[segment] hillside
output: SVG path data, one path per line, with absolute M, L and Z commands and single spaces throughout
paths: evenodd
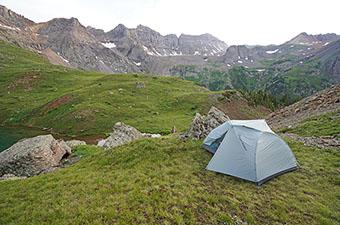
M 225 97 L 219 93 L 214 93 L 202 87 L 196 86 L 191 82 L 172 77 L 161 77 L 148 75 L 132 74 L 114 75 L 80 71 L 52 65 L 35 53 L 11 45 L 0 41 L 0 123 L 7 126 L 20 125 L 43 128 L 52 132 L 79 136 L 104 134 L 109 132 L 115 122 L 122 121 L 136 127 L 143 132 L 160 133 L 169 133 L 172 127 L 176 126 L 179 131 L 186 129 L 195 113 L 201 111 L 206 112 L 212 104 L 224 105 L 231 101 L 235 104 L 240 103 L 239 111 L 232 115 L 241 118 L 253 118 L 265 115 L 269 111 L 258 107 L 248 106 L 247 101 L 241 97 L 224 101 Z
M 301 125 L 301 122 L 315 118 L 322 118 L 322 115 L 328 114 L 336 114 L 336 111 L 339 111 L 340 107 L 340 85 L 336 85 L 331 87 L 314 94 L 295 103 L 286 107 L 284 107 L 270 114 L 267 119 L 269 124 L 276 129 L 285 129 L 294 127 L 297 125 Z M 331 126 L 338 127 L 333 123 L 331 122 L 327 125 Z M 316 130 L 323 124 L 315 125 Z M 313 133 L 318 133 L 317 131 Z
M 175 125 L 182 130 L 197 110 L 202 110 L 208 98 L 211 93 L 205 89 L 179 79 L 132 74 L 126 75 L 111 75 L 78 71 L 52 65 L 34 53 L 0 42 L 0 49 L 0 88 L 1 102 L 0 107 L 1 123 L 12 125 L 18 124 L 27 126 L 52 128 L 54 131 L 71 134 L 86 134 L 103 133 L 109 131 L 116 121 L 125 121 L 145 131 L 166 133 L 170 131 L 172 126 Z M 137 84 L 141 84 L 140 89 Z
M 301 33 L 283 43 L 282 38 L 296 28 L 327 30 L 335 26 L 335 10 L 326 1 L 321 4 L 297 3 L 291 6 L 285 2 L 272 4 L 257 2 L 167 1 L 84 1 L 40 1 L 36 5 L 9 1 L 5 3 L 36 20 L 32 20 L 0 5 L 0 225 L 114 225 L 118 224 L 167 225 L 177 224 L 220 225 L 327 225 L 340 224 L 340 35 L 334 33 L 314 34 Z M 243 45 L 229 45 L 206 31 Z M 282 44 L 260 45 L 248 45 L 243 43 L 276 43 L 280 40 Z M 148 23 L 157 30 L 144 25 L 133 26 L 140 23 Z
M 296 62 L 296 59 L 288 59 L 268 62 L 267 67 L 262 67 L 259 69 L 253 68 L 249 68 L 242 66 L 235 66 L 227 71 L 222 71 L 217 68 L 207 68 L 202 69 L 192 65 L 184 65 L 178 66 L 172 70 L 174 76 L 178 76 L 184 79 L 193 81 L 198 84 L 202 85 L 212 90 L 237 89 L 247 91 L 257 91 L 262 90 L 275 97 L 279 101 L 285 104 L 291 104 L 303 98 L 311 95 L 332 85 L 338 83 L 339 76 L 337 72 L 329 73 L 324 69 L 328 66 L 322 61 L 316 58 L 311 60 Z M 337 55 L 335 55 L 328 62 L 333 60 L 337 63 Z M 286 68 L 286 64 L 293 64 L 293 65 Z
M 301 167 L 299 170 L 278 177 L 258 188 L 254 184 L 231 177 L 211 172 L 204 169 L 212 155 L 201 148 L 201 141 L 180 141 L 173 135 L 155 139 L 143 139 L 115 149 L 103 150 L 93 146 L 80 146 L 73 153 L 84 158 L 79 162 L 69 167 L 50 173 L 23 180 L 0 181 L 0 224 L 129 224 L 194 224 L 221 223 L 238 224 L 244 222 L 251 224 L 304 224 L 339 224 L 339 204 L 336 198 L 338 190 L 336 177 L 339 152 L 335 149 L 322 150 L 305 146 L 301 143 L 287 139 Z M 136 74 L 112 75 L 79 71 L 51 65 L 39 55 L 0 41 L 0 76 L 1 95 L 0 113 L 2 122 L 6 125 L 20 124 L 51 128 L 55 131 L 78 135 L 101 134 L 108 132 L 116 121 L 123 121 L 135 126 L 143 131 L 168 133 L 174 124 L 180 131 L 187 128 L 196 111 L 206 111 L 212 102 L 235 119 L 258 118 L 268 111 L 264 108 L 251 106 L 241 94 L 235 91 L 213 92 L 187 81 L 169 77 L 157 77 Z
M 120 74 L 127 73 L 149 73 L 164 76 L 175 76 L 192 81 L 211 90 L 239 89 L 245 91 L 264 91 L 275 97 L 277 101 L 287 105 L 332 85 L 340 83 L 339 64 L 339 52 L 340 36 L 332 33 L 314 35 L 303 32 L 290 40 L 278 45 L 259 46 L 235 45 L 229 46 L 222 41 L 210 34 L 190 35 L 183 34 L 178 36 L 174 34 L 163 35 L 147 26 L 139 25 L 135 28 L 129 28 L 122 24 L 107 32 L 93 27 L 84 27 L 77 18 L 56 18 L 46 22 L 36 23 L 0 5 L 0 39 L 33 50 L 48 59 L 51 63 L 68 67 L 100 72 Z
M 78 147 L 77 152 L 84 157 L 79 163 L 51 174 L 47 174 L 23 180 L 0 182 L 0 224 L 154 224 L 238 224 L 243 221 L 249 224 L 339 224 L 339 202 L 335 194 L 339 192 L 336 179 L 337 173 L 336 162 L 339 158 L 339 152 L 335 150 L 322 150 L 306 147 L 297 142 L 289 141 L 300 165 L 301 169 L 274 179 L 259 188 L 253 184 L 236 178 L 210 172 L 204 169 L 212 155 L 201 148 L 201 142 L 182 142 L 170 137 L 157 140 L 142 140 L 111 150 L 104 151 L 93 147 Z
M 198 65 L 206 65 L 204 59 L 210 56 L 215 56 L 222 55 L 227 48 L 227 44 L 213 36 L 209 34 L 195 35 L 181 35 L 169 34 L 164 36 L 148 27 L 140 25 L 136 28 L 128 28 L 121 24 L 108 32 L 91 27 L 86 27 L 81 24 L 77 18 L 55 18 L 45 22 L 36 23 L 8 9 L 4 6 L 0 6 L 0 40 L 5 40 L 20 46 L 32 49 L 41 54 L 53 64 L 61 65 L 80 69 L 100 71 L 100 72 L 115 73 L 145 72 L 166 75 L 171 67 L 182 62 L 183 58 Z M 170 57 L 172 63 L 167 63 Z M 161 64 L 161 67 L 157 67 L 156 64 Z

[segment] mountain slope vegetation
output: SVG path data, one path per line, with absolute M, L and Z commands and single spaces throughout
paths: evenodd
M 186 129 L 196 112 L 207 112 L 212 104 L 223 105 L 238 104 L 237 109 L 231 112 L 232 118 L 249 118 L 262 117 L 269 111 L 264 108 L 248 105 L 247 101 L 240 96 L 236 98 L 230 97 L 226 103 L 225 98 L 220 92 L 212 92 L 205 88 L 195 85 L 191 82 L 173 77 L 166 77 L 138 74 L 106 74 L 76 70 L 52 65 L 37 54 L 4 42 L 0 42 L 0 123 L 7 126 L 21 125 L 41 128 L 45 128 L 50 131 L 70 135 L 85 136 L 90 135 L 107 134 L 116 122 L 122 121 L 135 127 L 144 132 L 168 134 L 175 125 L 178 131 Z
M 171 137 L 165 137 L 161 139 L 147 139 L 137 141 L 125 146 L 105 151 L 89 146 L 77 148 L 76 153 L 84 156 L 80 162 L 70 167 L 55 172 L 23 180 L 0 182 L 0 224 L 168 224 L 235 224 L 241 220 L 253 224 L 339 224 L 340 205 L 337 197 L 339 190 L 337 175 L 337 162 L 340 156 L 336 149 L 322 150 L 307 147 L 300 143 L 289 141 L 301 167 L 296 171 L 278 177 L 258 188 L 252 183 L 228 176 L 207 171 L 205 167 L 211 158 L 211 154 L 202 149 L 200 141 L 183 142 Z
M 204 88 L 196 86 L 189 82 L 176 78 L 158 77 L 147 75 L 130 74 L 114 75 L 80 71 L 52 65 L 36 54 L 0 41 L 0 122 L 7 125 L 21 125 L 51 128 L 56 131 L 71 134 L 95 134 L 108 132 L 115 122 L 122 121 L 132 125 L 145 132 L 155 132 L 168 133 L 174 125 L 181 130 L 187 126 L 195 112 L 209 107 L 206 103 L 212 93 Z
M 274 97 L 278 101 L 284 104 L 290 104 L 321 90 L 338 82 L 333 77 L 329 77 L 322 69 L 324 65 L 318 60 L 314 59 L 303 63 L 298 63 L 290 68 L 279 68 L 288 60 L 267 62 L 268 66 L 263 69 L 248 68 L 241 66 L 235 66 L 227 71 L 222 71 L 218 69 L 208 68 L 201 70 L 192 65 L 184 65 L 178 66 L 173 70 L 173 74 L 187 80 L 191 80 L 198 84 L 206 87 L 212 90 L 222 90 L 232 88 L 244 91 L 263 91 Z

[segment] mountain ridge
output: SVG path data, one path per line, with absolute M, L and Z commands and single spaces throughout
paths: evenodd
M 36 23 L 3 7 L 0 12 L 0 39 L 28 48 L 44 56 L 51 62 L 55 64 L 73 68 L 110 73 L 144 73 L 168 76 L 177 76 L 195 81 L 200 84 L 215 90 L 226 88 L 244 88 L 248 91 L 254 88 L 269 91 L 270 94 L 295 93 L 291 101 L 315 92 L 328 85 L 340 82 L 340 68 L 338 43 L 340 36 L 333 33 L 312 35 L 302 32 L 288 41 L 279 45 L 260 46 L 234 45 L 229 46 L 224 42 L 209 34 L 194 35 L 182 34 L 178 36 L 174 34 L 162 35 L 158 32 L 144 25 L 139 25 L 134 28 L 129 28 L 122 24 L 118 24 L 115 28 L 107 32 L 96 28 L 83 26 L 77 18 L 55 18 L 46 22 Z M 299 80 L 300 84 L 295 83 Z M 255 85 L 260 84 L 265 86 Z

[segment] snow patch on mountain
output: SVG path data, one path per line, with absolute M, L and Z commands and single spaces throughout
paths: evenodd
M 265 52 L 268 54 L 274 54 L 278 52 L 280 50 L 278 49 L 274 49 L 276 50 L 271 50 Z
M 69 61 L 62 56 L 61 55 L 58 51 L 57 53 L 58 55 L 64 62 L 69 63 Z
M 1 24 L 0 23 L 0 27 L 7 29 L 12 30 L 20 31 L 21 29 L 16 27 L 12 27 Z
M 112 42 L 108 42 L 104 43 L 100 43 L 105 47 L 108 48 L 112 49 L 110 48 L 115 48 L 116 46 L 116 44 Z

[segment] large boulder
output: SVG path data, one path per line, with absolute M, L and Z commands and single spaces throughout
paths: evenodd
M 225 122 L 229 120 L 228 116 L 226 115 L 220 110 L 213 106 L 212 106 L 207 115 L 208 116 L 203 116 L 198 113 L 196 115 L 189 128 L 187 132 L 186 132 L 182 135 L 181 136 L 182 139 L 186 139 L 190 138 L 197 139 L 205 138 L 211 131 L 213 129 Z
M 62 158 L 71 154 L 71 148 L 63 141 L 54 139 L 53 135 L 42 135 L 32 138 L 25 139 L 18 142 L 9 148 L 4 151 L 0 153 L 0 176 L 7 174 L 11 174 L 15 176 L 22 177 L 27 177 L 36 175 L 49 170 L 54 167 L 58 167 Z
M 119 122 L 114 125 L 113 130 L 113 131 L 107 139 L 100 141 L 99 145 L 105 148 L 112 148 L 128 143 L 132 141 L 143 137 L 143 134 L 135 128 L 131 126 L 125 124 L 121 122 Z

